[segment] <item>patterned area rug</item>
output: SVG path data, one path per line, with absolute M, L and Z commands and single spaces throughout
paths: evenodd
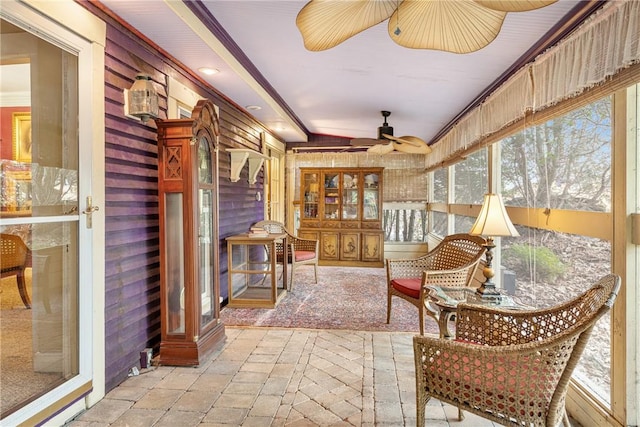
M 386 324 L 387 293 L 386 288 L 386 270 L 381 268 L 337 267 L 322 266 L 318 268 L 318 283 L 313 283 L 313 267 L 305 266 L 296 271 L 294 290 L 286 295 L 274 309 L 238 308 L 224 307 L 221 312 L 221 318 L 224 324 L 230 326 L 280 327 L 318 329 L 337 329 L 371 331 L 419 332 L 417 308 L 396 296 L 392 300 L 392 308 L 390 324 Z M 438 333 L 437 323 L 428 317 L 425 321 L 425 333 Z

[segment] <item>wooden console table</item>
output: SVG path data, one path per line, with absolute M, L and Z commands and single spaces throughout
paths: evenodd
M 276 243 L 284 241 L 284 260 L 288 260 L 287 233 L 272 233 L 264 237 L 255 237 L 245 233 L 227 237 L 228 261 L 228 307 L 237 308 L 275 308 L 280 299 L 286 295 L 287 289 L 287 261 L 283 262 L 282 275 L 278 277 L 276 253 Z

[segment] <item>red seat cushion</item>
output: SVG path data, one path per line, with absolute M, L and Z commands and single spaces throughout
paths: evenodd
M 402 278 L 398 279 L 393 279 L 391 282 L 392 287 L 396 290 L 404 294 L 417 299 L 419 298 L 422 282 L 421 278 Z
M 312 251 L 296 251 L 295 254 L 295 258 L 296 262 L 304 261 L 309 260 L 314 258 L 316 254 Z

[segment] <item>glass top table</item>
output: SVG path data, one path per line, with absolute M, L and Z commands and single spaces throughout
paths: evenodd
M 438 323 L 441 338 L 452 338 L 453 335 L 449 329 L 449 322 L 456 313 L 458 304 L 463 303 L 513 310 L 524 310 L 533 308 L 520 302 L 515 298 L 509 295 L 501 294 L 497 296 L 483 297 L 477 294 L 476 288 L 462 287 L 451 287 L 427 286 L 430 309 L 437 313 Z

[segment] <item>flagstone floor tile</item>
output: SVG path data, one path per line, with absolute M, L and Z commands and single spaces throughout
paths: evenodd
M 314 427 L 323 426 L 394 427 L 415 425 L 415 386 L 412 333 L 236 327 L 226 327 L 226 342 L 209 359 L 197 368 L 161 366 L 142 371 L 141 375 L 131 377 L 107 394 L 104 399 L 67 424 L 71 427 L 89 427 L 97 422 L 107 427 L 130 426 L 268 427 Z M 432 400 L 427 405 L 427 418 L 429 426 L 494 426 L 490 422 L 467 413 L 463 422 L 457 421 L 457 408 Z

